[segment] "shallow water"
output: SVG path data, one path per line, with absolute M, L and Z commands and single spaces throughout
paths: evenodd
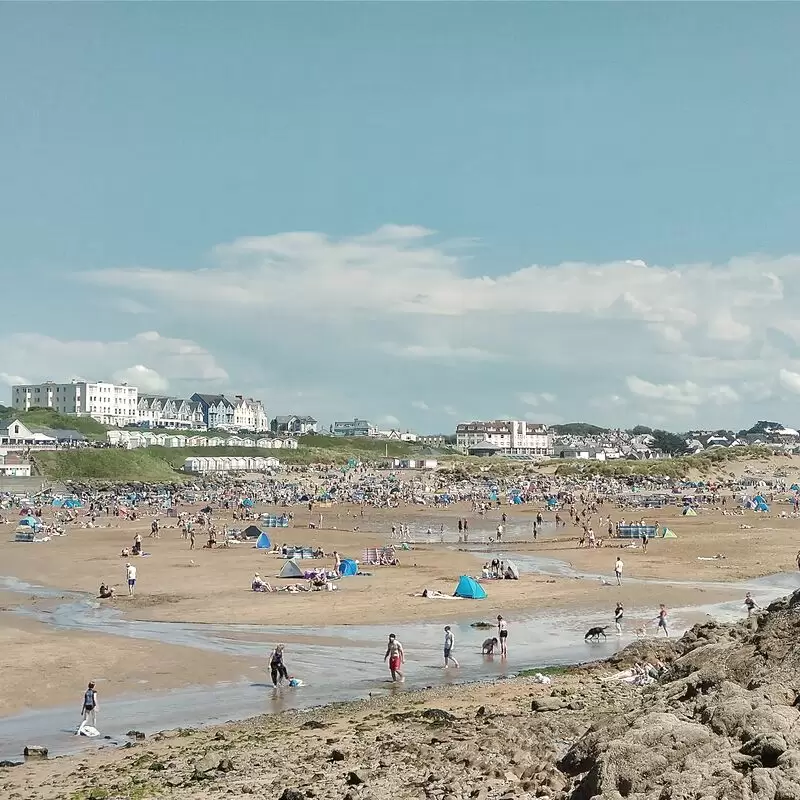
M 102 698 L 98 728 L 114 742 L 125 741 L 124 732 L 133 728 L 150 733 L 164 729 L 215 723 L 295 708 L 304 709 L 332 702 L 360 699 L 372 695 L 436 685 L 503 678 L 536 666 L 572 664 L 606 657 L 635 639 L 631 631 L 595 644 L 584 643 L 583 634 L 590 626 L 610 623 L 606 615 L 589 611 L 517 613 L 509 616 L 509 658 L 482 657 L 479 645 L 494 632 L 474 629 L 466 622 L 450 622 L 456 637 L 455 656 L 461 661 L 461 669 L 442 669 L 441 644 L 449 606 L 472 601 L 432 600 L 441 604 L 440 621 L 399 624 L 391 627 L 406 649 L 406 683 L 401 686 L 389 684 L 384 659 L 387 626 L 330 626 L 298 631 L 305 641 L 287 646 L 287 667 L 308 685 L 274 692 L 266 674 L 266 656 L 273 643 L 293 634 L 289 627 L 176 623 L 126 620 L 118 610 L 100 606 L 95 599 L 75 592 L 56 592 L 7 578 L 0 578 L 0 588 L 41 598 L 65 598 L 49 610 L 26 607 L 18 611 L 59 628 L 101 633 L 186 646 L 252 658 L 253 666 L 246 674 L 232 675 L 229 682 L 162 692 L 150 692 L 145 685 L 131 687 L 130 695 L 102 703 L 103 676 L 94 676 Z M 79 720 L 74 705 L 0 718 L 0 758 L 18 758 L 26 742 L 48 746 L 53 754 L 107 743 L 73 736 Z M 736 584 L 643 580 L 628 582 L 681 585 L 729 590 L 731 599 L 720 603 L 670 609 L 671 632 L 676 635 L 711 616 L 723 622 L 743 617 L 742 592 L 752 590 L 762 604 L 800 586 L 800 574 L 785 573 Z M 555 559 L 509 554 L 523 571 L 597 581 L 600 576 L 578 571 Z M 474 602 L 474 620 L 489 620 L 497 612 L 490 604 Z

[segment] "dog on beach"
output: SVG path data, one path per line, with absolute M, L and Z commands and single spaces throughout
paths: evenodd
M 498 644 L 498 639 L 495 637 L 485 639 L 482 645 L 482 654 L 487 655 L 493 655 L 494 649 Z
M 595 626 L 588 630 L 585 636 L 585 641 L 599 641 L 601 635 L 605 640 L 607 637 L 605 631 L 608 626 Z

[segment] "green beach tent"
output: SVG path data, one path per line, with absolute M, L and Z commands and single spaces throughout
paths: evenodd
M 663 537 L 664 538 L 670 538 L 674 539 L 678 538 L 676 534 L 671 530 L 667 528 L 664 528 Z

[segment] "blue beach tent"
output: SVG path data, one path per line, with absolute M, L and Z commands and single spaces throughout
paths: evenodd
M 265 532 L 261 532 L 256 542 L 256 548 L 261 549 L 269 549 L 271 546 L 271 542 L 268 536 Z
M 484 599 L 488 596 L 483 588 L 474 578 L 464 575 L 462 575 L 453 596 L 470 599 Z
M 753 500 L 755 511 L 760 512 L 767 512 L 770 510 L 768 505 L 765 499 L 762 495 L 757 495 Z
M 353 576 L 357 574 L 358 570 L 358 565 L 353 559 L 343 559 L 340 563 L 339 572 L 340 576 L 344 577 L 347 576 Z

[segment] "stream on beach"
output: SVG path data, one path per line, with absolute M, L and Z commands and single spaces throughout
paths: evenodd
M 44 745 L 55 755 L 104 744 L 121 744 L 130 729 L 151 733 L 165 729 L 213 724 L 293 709 L 308 709 L 329 703 L 365 699 L 375 694 L 510 677 L 521 670 L 549 665 L 569 665 L 607 657 L 636 638 L 630 630 L 617 637 L 610 627 L 607 641 L 584 643 L 583 634 L 592 625 L 608 624 L 608 610 L 550 611 L 544 609 L 515 613 L 509 621 L 509 658 L 481 656 L 481 642 L 495 632 L 470 627 L 471 621 L 491 621 L 494 613 L 490 604 L 476 603 L 473 619 L 459 622 L 448 620 L 448 605 L 467 600 L 431 599 L 442 606 L 440 620 L 392 625 L 391 629 L 405 646 L 405 684 L 391 685 L 383 659 L 388 628 L 384 625 L 355 625 L 294 629 L 288 626 L 178 623 L 128 620 L 116 609 L 100 606 L 96 599 L 85 594 L 54 591 L 0 576 L 0 589 L 43 599 L 65 598 L 47 612 L 23 605 L 17 611 L 59 629 L 130 637 L 253 658 L 253 667 L 248 675 L 236 675 L 228 682 L 156 692 L 142 686 L 101 706 L 97 723 L 105 738 L 91 740 L 73 735 L 79 722 L 76 705 L 31 711 L 0 719 L 0 759 L 19 759 L 25 744 Z M 670 608 L 670 634 L 676 636 L 710 616 L 722 622 L 743 618 L 742 598 L 745 591 L 755 592 L 762 602 L 798 589 L 799 575 L 784 573 L 737 583 L 716 583 L 625 579 L 629 583 L 715 588 L 728 592 L 731 599 L 719 603 Z M 286 659 L 289 672 L 304 681 L 303 687 L 273 690 L 267 672 L 267 654 L 275 642 L 296 636 L 299 641 L 288 645 Z M 561 560 L 508 553 L 524 573 L 564 576 L 587 581 L 603 580 L 600 575 L 577 571 Z M 454 630 L 460 669 L 442 669 L 443 626 L 447 622 Z M 102 688 L 103 675 L 92 676 Z M 654 591 L 654 616 L 658 600 Z

